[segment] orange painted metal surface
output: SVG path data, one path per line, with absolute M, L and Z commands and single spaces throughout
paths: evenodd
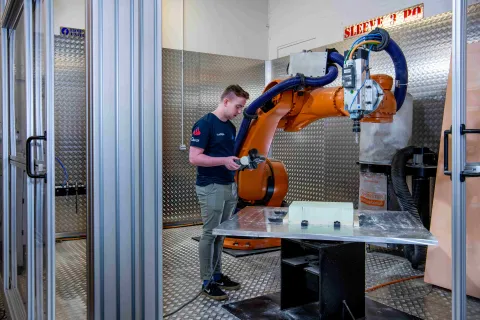
M 260 154 L 267 155 L 277 129 L 282 129 L 289 132 L 295 132 L 301 130 L 313 122 L 323 118 L 336 117 L 348 117 L 349 113 L 344 110 L 343 87 L 313 88 L 308 87 L 299 91 L 290 90 L 277 95 L 270 106 L 259 109 L 257 113 L 258 118 L 252 121 L 247 135 L 238 155 L 238 158 L 248 154 L 249 149 L 256 148 Z M 268 179 L 273 177 L 274 183 L 274 195 L 269 203 L 281 203 L 280 197 L 285 196 L 288 189 L 288 176 L 282 163 L 272 160 L 260 164 L 256 170 L 246 170 L 236 173 L 236 181 L 238 185 L 238 195 L 244 201 L 253 203 L 264 200 L 267 195 Z M 396 102 L 393 94 L 390 90 L 393 83 L 392 77 L 385 75 L 374 75 L 370 77 L 377 82 L 384 90 L 384 97 L 376 111 L 364 117 L 362 122 L 393 122 L 393 116 L 396 112 Z M 266 87 L 265 91 L 277 84 L 281 81 L 276 79 Z
M 222 247 L 235 250 L 252 250 L 263 249 L 267 248 L 280 247 L 281 243 L 281 239 L 275 238 L 257 238 L 253 239 L 237 238 L 225 238 L 224 246 Z
M 270 159 L 268 159 L 272 171 L 274 182 L 274 188 L 273 193 L 269 201 L 267 202 L 267 206 L 276 207 L 280 207 L 288 191 L 288 175 L 285 166 L 281 161 Z

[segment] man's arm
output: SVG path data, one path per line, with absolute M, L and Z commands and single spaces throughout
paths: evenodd
M 223 157 L 211 157 L 204 154 L 203 153 L 204 149 L 192 146 L 190 146 L 189 157 L 189 159 L 190 163 L 196 166 L 209 167 L 224 165 L 225 163 L 225 158 Z
M 211 167 L 224 165 L 230 170 L 237 170 L 241 167 L 233 161 L 239 159 L 233 156 L 229 157 L 213 157 L 203 154 L 204 149 L 192 146 L 190 146 L 189 159 L 190 163 L 196 166 L 207 167 Z

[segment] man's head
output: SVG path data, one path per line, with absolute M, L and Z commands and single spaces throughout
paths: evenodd
M 249 98 L 249 93 L 244 90 L 238 85 L 229 85 L 224 91 L 221 96 L 221 99 L 218 110 L 224 118 L 230 120 L 234 118 L 238 115 L 242 113 L 243 109 L 245 106 L 246 102 Z

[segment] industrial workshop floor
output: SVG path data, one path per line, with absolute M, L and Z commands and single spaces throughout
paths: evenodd
M 69 240 L 56 243 L 56 319 L 67 320 L 85 320 L 87 312 L 86 303 L 87 294 L 86 262 L 86 240 Z M 27 293 L 27 280 L 25 274 L 18 276 L 19 290 L 21 295 L 26 302 Z M 2 319 L 0 312 L 0 320 Z
M 201 234 L 201 226 L 164 230 L 164 314 L 171 312 L 192 298 L 200 288 L 198 269 L 198 243 L 190 238 Z M 420 278 L 384 287 L 366 294 L 372 299 L 424 319 L 451 319 L 451 295 L 449 291 L 427 284 Z M 232 292 L 228 303 L 247 299 L 277 292 L 280 290 L 280 256 L 278 251 L 263 254 L 237 258 L 224 254 L 224 271 L 235 279 L 240 281 L 244 287 L 239 291 Z M 366 284 L 367 288 L 398 279 L 422 274 L 423 273 L 412 269 L 406 259 L 388 254 L 375 252 L 367 254 L 366 269 Z M 168 318 L 172 319 L 237 319 L 221 307 L 223 303 L 201 296 L 177 313 Z M 468 319 L 480 319 L 480 300 L 474 299 L 468 299 L 467 306 Z
M 198 279 L 198 242 L 191 239 L 201 234 L 201 226 L 163 230 L 164 246 L 164 313 L 168 314 L 195 296 L 200 287 Z M 57 279 L 56 318 L 64 320 L 86 320 L 86 260 L 85 256 L 86 240 L 74 240 L 57 243 Z M 377 301 L 423 319 L 451 319 L 451 295 L 449 291 L 427 284 L 420 278 L 383 287 L 367 294 L 367 296 Z M 224 254 L 224 271 L 235 279 L 240 280 L 244 288 L 230 294 L 230 299 L 227 303 L 244 300 L 280 291 L 280 258 L 279 251 L 237 258 Z M 422 274 L 422 272 L 413 270 L 405 259 L 385 253 L 367 253 L 366 270 L 366 287 L 369 288 L 389 281 Z M 169 319 L 237 319 L 221 307 L 223 303 L 200 296 Z M 467 302 L 468 319 L 480 319 L 480 300 L 469 298 Z M 0 300 L 0 309 L 4 305 L 3 294 Z

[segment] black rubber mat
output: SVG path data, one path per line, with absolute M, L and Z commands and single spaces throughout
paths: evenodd
M 262 320 L 278 319 L 282 320 L 313 319 L 319 319 L 318 314 L 318 305 L 314 303 L 300 307 L 282 311 L 280 308 L 280 292 L 275 294 L 267 295 L 241 301 L 223 305 L 223 308 L 241 320 L 257 319 Z M 416 317 L 392 308 L 365 297 L 366 317 L 362 319 L 373 320 L 395 319 L 400 320 L 421 320 L 421 318 Z
M 243 257 L 248 256 L 265 253 L 272 252 L 280 250 L 280 247 L 276 247 L 274 248 L 270 248 L 254 250 L 236 250 L 225 248 L 224 247 L 223 252 L 234 257 Z M 192 239 L 198 242 L 200 241 L 200 236 L 195 236 L 197 237 L 192 237 Z

